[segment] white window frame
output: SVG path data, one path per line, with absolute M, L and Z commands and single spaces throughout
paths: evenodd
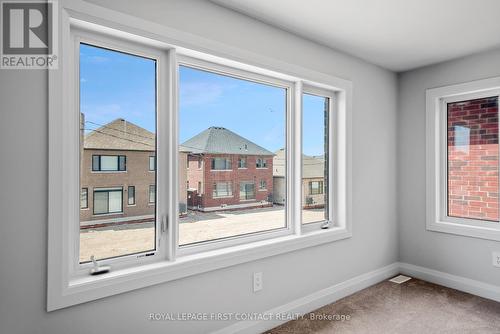
M 447 103 L 497 96 L 500 101 L 500 77 L 487 79 L 430 89 L 426 91 L 426 195 L 427 200 L 426 225 L 426 230 L 500 241 L 500 223 L 477 219 L 454 217 L 448 216 L 447 175 L 448 171 L 447 138 Z
M 351 237 L 351 160 L 352 82 L 326 74 L 289 64 L 276 59 L 257 55 L 242 49 L 228 47 L 178 31 L 171 31 L 151 22 L 84 2 L 58 2 L 61 14 L 57 23 L 61 46 L 61 59 L 58 71 L 49 71 L 49 185 L 47 310 L 50 311 L 112 295 L 201 273 Z M 178 215 L 178 172 L 177 69 L 177 58 L 210 63 L 235 72 L 258 77 L 291 83 L 287 116 L 287 235 L 247 239 L 242 245 L 240 237 L 225 241 L 225 248 L 213 248 L 207 242 L 207 248 L 184 253 L 177 247 L 178 231 L 176 222 Z M 156 208 L 157 248 L 153 255 L 137 254 L 98 262 L 113 265 L 109 273 L 96 276 L 89 276 L 90 264 L 78 265 L 78 257 L 80 192 L 79 177 L 79 115 L 67 110 L 78 110 L 78 50 L 75 35 L 88 39 L 89 44 L 105 47 L 157 59 L 158 99 L 157 124 L 157 181 Z M 336 193 L 333 226 L 327 230 L 305 228 L 301 226 L 301 100 L 303 87 L 313 87 L 331 92 L 336 112 L 335 131 L 335 189 L 329 188 Z
M 329 175 L 328 182 L 328 207 L 327 218 L 317 221 L 309 222 L 303 225 L 302 230 L 307 231 L 316 230 L 322 226 L 327 220 L 334 226 L 341 226 L 338 220 L 337 210 L 342 210 L 344 206 L 343 200 L 335 190 L 339 187 L 343 187 L 344 180 L 342 179 L 343 171 L 338 169 L 343 168 L 342 164 L 337 165 L 331 162 L 342 158 L 344 147 L 338 144 L 342 143 L 343 129 L 335 125 L 342 121 L 342 115 L 337 111 L 340 111 L 338 103 L 335 100 L 337 97 L 335 93 L 329 90 L 318 87 L 305 85 L 302 90 L 303 94 L 312 95 L 329 99 L 328 109 L 329 117 L 328 152 L 328 171 Z M 302 183 L 302 154 L 300 160 L 300 169 L 301 171 L 300 180 Z M 301 184 L 300 190 L 305 192 L 309 192 L 309 186 L 304 190 Z M 323 179 L 323 191 L 321 195 L 325 196 L 325 190 L 324 188 L 325 182 Z M 302 148 L 302 138 L 303 134 L 301 132 L 300 145 Z M 302 222 L 302 211 L 301 213 L 301 224 Z M 301 120 L 302 118 L 302 109 L 301 111 Z M 311 195 L 306 193 L 305 196 Z

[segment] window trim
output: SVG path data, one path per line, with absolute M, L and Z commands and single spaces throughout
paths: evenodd
M 426 229 L 430 231 L 447 233 L 478 238 L 500 241 L 500 223 L 476 219 L 453 217 L 448 216 L 447 201 L 447 103 L 496 96 L 500 98 L 500 77 L 491 78 L 436 88 L 426 90 L 426 198 L 427 202 L 426 209 Z
M 182 32 L 165 30 L 152 22 L 114 11 L 102 11 L 101 7 L 88 3 L 69 3 L 61 3 L 59 27 L 61 46 L 65 56 L 61 58 L 58 71 L 49 71 L 49 203 L 47 305 L 49 311 L 164 282 L 238 264 L 351 237 L 352 233 L 351 220 L 351 175 L 352 82 L 240 49 L 226 46 Z M 157 131 L 157 183 L 166 185 L 157 189 L 157 227 L 159 221 L 166 222 L 166 212 L 175 217 L 178 213 L 176 187 L 168 181 L 177 179 L 178 167 L 175 163 L 177 146 L 177 116 L 174 112 L 169 119 L 167 110 L 176 109 L 175 88 L 177 72 L 169 70 L 175 63 L 176 54 L 199 58 L 203 60 L 292 82 L 294 87 L 289 97 L 296 102 L 290 113 L 292 129 L 295 135 L 288 139 L 295 149 L 301 144 L 299 139 L 301 119 L 300 106 L 302 87 L 308 85 L 334 92 L 335 109 L 338 110 L 336 148 L 338 152 L 336 175 L 340 181 L 336 185 L 339 208 L 336 212 L 338 225 L 328 230 L 301 231 L 296 223 L 292 234 L 268 239 L 255 239 L 248 243 L 231 245 L 225 248 L 184 255 L 176 254 L 173 246 L 176 236 L 169 227 L 161 238 L 164 252 L 160 259 L 143 258 L 137 263 L 137 254 L 116 260 L 110 273 L 99 276 L 88 276 L 88 266 L 83 276 L 71 277 L 71 249 L 76 246 L 71 242 L 72 228 L 64 223 L 78 216 L 71 204 L 75 197 L 79 203 L 80 186 L 71 182 L 79 171 L 71 168 L 78 152 L 78 140 L 72 137 L 72 129 L 80 127 L 78 117 L 64 111 L 72 109 L 76 103 L 71 97 L 78 89 L 78 83 L 71 79 L 75 74 L 72 57 L 75 50 L 71 37 L 73 29 L 86 31 L 92 37 L 98 36 L 100 40 L 108 38 L 116 45 L 130 44 L 119 42 L 114 37 L 130 41 L 135 45 L 139 43 L 163 60 L 158 64 L 167 64 L 158 68 L 158 81 L 167 94 L 167 99 L 158 101 L 158 109 L 166 112 L 157 112 L 157 125 L 166 127 L 167 131 Z M 300 176 L 299 152 L 289 149 L 287 154 L 292 176 L 287 182 L 294 185 L 289 210 L 293 217 L 300 218 Z M 157 47 L 166 51 L 158 53 Z M 167 178 L 166 170 L 170 171 Z

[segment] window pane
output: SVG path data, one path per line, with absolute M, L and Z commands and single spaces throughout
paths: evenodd
M 122 192 L 121 190 L 119 191 L 113 191 L 109 192 L 109 213 L 121 212 L 122 210 Z
M 94 214 L 104 214 L 108 213 L 108 192 L 100 191 L 95 191 L 94 194 Z
M 498 173 L 499 169 L 498 160 L 499 155 L 498 138 L 498 97 L 491 97 L 451 103 L 447 105 L 448 130 L 448 215 L 454 217 L 477 219 L 493 221 L 499 221 L 498 208 L 498 191 L 499 185 Z
M 302 223 L 304 224 L 321 221 L 328 219 L 328 213 L 327 209 L 328 199 L 328 193 L 324 188 L 328 181 L 328 121 L 329 99 L 325 97 L 303 94 L 303 124 L 302 149 L 303 153 L 302 160 Z
M 118 169 L 118 156 L 101 156 L 100 160 L 100 164 L 101 168 L 100 170 L 105 171 L 117 171 Z
M 135 203 L 135 187 L 133 186 L 129 186 L 128 189 L 128 204 L 130 205 L 134 205 Z
M 286 227 L 284 204 L 286 185 L 285 160 L 281 161 L 278 171 L 273 171 L 273 157 L 279 152 L 285 150 L 286 107 L 287 93 L 286 89 L 227 76 L 180 65 L 179 90 L 179 143 L 179 162 L 186 160 L 184 156 L 192 157 L 191 161 L 201 155 L 207 163 L 202 165 L 200 169 L 187 168 L 179 164 L 179 208 L 187 207 L 187 213 L 179 217 L 179 244 L 183 245 L 277 229 Z M 185 189 L 186 179 L 193 185 L 203 183 L 203 193 L 195 194 L 192 189 Z M 266 181 L 266 189 L 262 191 L 255 191 L 261 179 Z M 257 169 L 257 159 L 261 159 L 260 164 L 266 169 Z M 275 192 L 279 194 L 279 201 L 275 199 Z
M 80 205 L 82 209 L 88 208 L 88 189 L 86 188 L 82 188 L 81 193 L 81 197 L 80 201 L 81 201 Z
M 154 185 L 150 185 L 149 188 L 149 203 L 154 203 L 155 201 L 156 194 L 156 190 Z
M 80 262 L 88 262 L 93 254 L 96 260 L 155 250 L 155 204 L 149 204 L 148 186 L 156 183 L 156 172 L 150 172 L 146 162 L 150 156 L 156 155 L 156 61 L 145 58 L 80 43 L 80 159 L 80 187 L 89 189 L 88 204 L 89 210 L 80 210 Z M 106 174 L 92 171 L 108 171 Z
M 152 156 L 150 157 L 149 158 L 149 171 L 154 171 L 155 169 L 155 158 L 156 157 Z

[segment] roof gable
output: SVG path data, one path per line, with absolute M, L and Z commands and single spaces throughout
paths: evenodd
M 84 140 L 84 149 L 101 149 L 124 150 L 153 151 L 155 150 L 155 134 L 145 129 L 125 120 L 120 118 L 115 120 L 92 131 L 85 135 Z
M 202 132 L 181 144 L 181 148 L 191 151 L 193 153 L 233 154 L 248 155 L 274 155 L 272 152 L 233 132 L 223 127 L 210 127 Z

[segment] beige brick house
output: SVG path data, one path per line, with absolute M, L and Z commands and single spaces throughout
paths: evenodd
M 85 134 L 82 129 L 81 142 L 81 175 L 80 179 L 81 191 L 80 220 L 82 226 L 92 226 L 106 224 L 149 222 L 154 219 L 156 196 L 155 181 L 156 177 L 155 146 L 155 135 L 149 131 L 123 119 L 117 119 Z M 185 166 L 179 165 L 179 176 L 181 181 L 180 198 L 180 208 L 186 208 L 185 187 Z M 180 152 L 180 162 L 186 161 L 187 152 Z M 82 115 L 82 125 L 85 124 Z
M 323 208 L 325 205 L 325 196 L 326 186 L 324 176 L 325 162 L 324 157 L 316 157 L 303 155 L 302 168 L 302 202 L 304 208 Z M 274 204 L 284 204 L 286 196 L 286 188 L 285 175 L 286 171 L 285 164 L 285 149 L 281 149 L 274 153 L 273 164 Z
M 272 206 L 273 182 L 272 178 L 273 162 L 273 153 L 223 127 L 211 127 L 188 140 L 181 145 L 184 151 L 190 151 L 186 158 L 188 163 L 186 185 L 188 189 L 188 208 L 203 211 L 228 210 L 242 208 Z

